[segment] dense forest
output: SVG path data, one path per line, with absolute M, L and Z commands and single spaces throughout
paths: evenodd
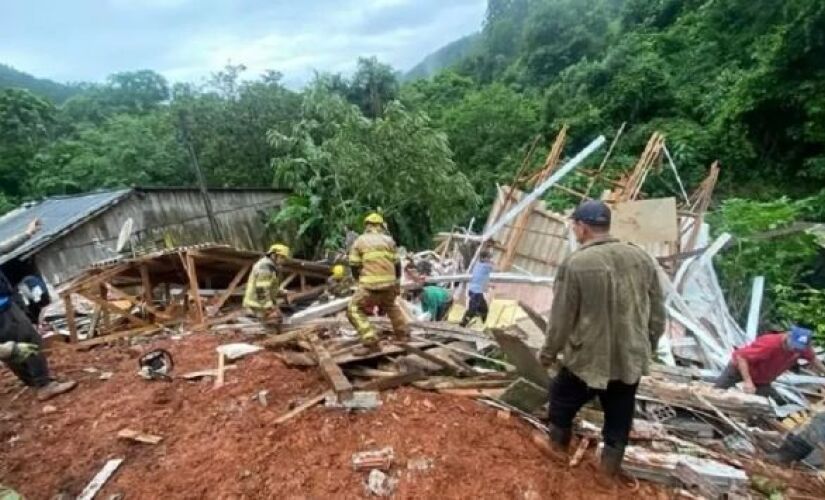
M 823 221 L 825 174 L 825 1 L 808 0 L 490 0 L 480 33 L 460 39 L 429 57 L 402 79 L 396 70 L 372 58 L 360 59 L 352 76 L 319 73 L 302 91 L 286 89 L 277 70 L 250 76 L 242 65 L 228 66 L 204 82 L 171 84 L 151 70 L 112 74 L 105 82 L 65 86 L 0 69 L 0 211 L 27 199 L 126 185 L 176 185 L 193 183 L 192 154 L 197 157 L 211 186 L 278 186 L 294 190 L 287 207 L 272 220 L 306 256 L 340 244 L 346 227 L 356 227 L 365 210 L 381 208 L 404 245 L 423 247 L 432 233 L 486 213 L 497 183 L 509 183 L 536 137 L 545 148 L 565 123 L 571 128 L 568 155 L 600 133 L 611 137 L 623 122 L 628 125 L 609 169 L 630 167 L 653 130 L 662 132 L 687 184 L 695 185 L 713 160 L 721 161 L 722 173 L 715 209 L 715 227 L 735 232 L 741 242 L 722 267 L 730 290 L 740 290 L 756 272 L 768 276 L 778 313 L 812 315 L 825 301 L 807 274 L 818 249 L 813 236 L 800 232 L 778 241 L 748 238 L 799 221 Z M 655 194 L 671 194 L 673 186 L 653 180 L 648 187 Z

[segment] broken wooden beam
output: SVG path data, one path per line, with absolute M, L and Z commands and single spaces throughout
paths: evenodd
M 160 436 L 144 433 L 128 428 L 125 428 L 118 432 L 117 437 L 121 439 L 129 440 L 141 443 L 155 445 L 161 442 L 163 438 Z
M 277 418 L 273 423 L 276 425 L 282 424 L 292 419 L 301 413 L 325 400 L 329 396 L 333 395 L 332 391 L 327 391 L 318 395 L 308 399 L 291 410 Z
M 310 340 L 310 342 L 316 354 L 319 367 L 323 375 L 332 386 L 333 390 L 340 400 L 345 400 L 351 398 L 353 393 L 353 386 L 336 362 L 316 337 Z
M 102 489 L 105 484 L 116 471 L 125 459 L 121 458 L 117 458 L 115 459 L 108 460 L 101 470 L 97 473 L 77 498 L 77 500 L 92 500 L 98 492 Z

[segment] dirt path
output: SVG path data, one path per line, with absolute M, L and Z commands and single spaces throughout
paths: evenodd
M 4 368 L 0 374 L 0 482 L 13 486 L 30 499 L 48 499 L 61 491 L 75 497 L 109 458 L 122 457 L 126 460 L 98 498 L 121 492 L 127 499 L 296 498 L 364 498 L 366 473 L 352 471 L 351 454 L 391 446 L 396 453 L 391 475 L 398 479 L 394 498 L 669 498 L 663 490 L 646 482 L 636 487 L 599 478 L 592 456 L 576 469 L 569 469 L 562 457 L 554 457 L 533 442 L 531 427 L 515 418 L 504 419 L 474 400 L 407 389 L 382 393 L 383 407 L 365 414 L 347 414 L 317 406 L 281 427 L 271 423 L 299 400 L 322 392 L 324 385 L 314 369 L 300 371 L 285 367 L 273 354 L 265 351 L 238 362 L 238 368 L 227 372 L 227 385 L 215 390 L 210 381 L 147 382 L 135 375 L 139 354 L 157 346 L 168 349 L 175 358 L 177 374 L 215 367 L 214 346 L 231 341 L 227 336 L 196 335 L 179 340 L 162 340 L 140 347 L 111 347 L 84 353 L 62 349 L 49 354 L 54 371 L 80 379 L 78 390 L 45 404 L 37 402 Z M 115 438 L 118 431 L 126 427 L 164 437 L 157 446 L 129 443 Z M 114 373 L 108 381 L 82 370 L 89 367 Z M 268 390 L 266 408 L 253 396 L 260 390 Z M 407 463 L 432 464 L 423 470 L 410 470 Z M 43 412 L 48 404 L 54 407 L 51 413 Z

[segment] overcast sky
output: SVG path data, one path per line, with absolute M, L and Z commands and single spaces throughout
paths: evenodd
M 487 0 L 71 0 L 0 0 L 0 61 L 37 76 L 63 81 L 99 81 L 112 72 L 140 69 L 154 69 L 173 81 L 197 81 L 228 62 L 245 64 L 253 75 L 267 69 L 282 71 L 289 86 L 299 86 L 311 77 L 313 70 L 350 73 L 358 56 L 375 56 L 401 70 L 408 70 L 426 55 L 449 42 L 480 29 Z

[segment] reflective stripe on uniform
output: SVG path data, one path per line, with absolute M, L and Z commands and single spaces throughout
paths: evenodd
M 395 252 L 387 250 L 371 250 L 363 253 L 362 257 L 363 261 L 371 261 L 383 259 L 387 259 L 394 262 L 398 258 Z
M 362 276 L 359 280 L 360 283 L 367 284 L 388 283 L 397 281 L 396 280 L 395 274 L 391 275 L 378 275 Z

